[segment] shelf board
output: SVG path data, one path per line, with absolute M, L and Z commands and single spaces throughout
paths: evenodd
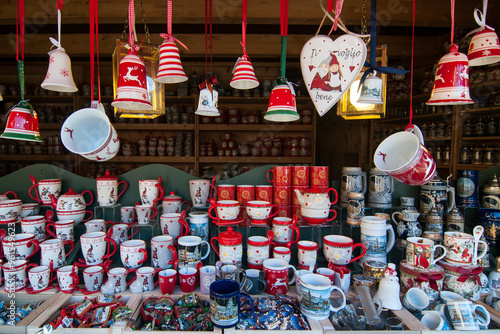
M 492 167 L 496 166 L 496 164 L 460 164 L 460 163 L 456 165 L 458 169 L 468 169 L 479 170 L 483 170 Z
M 60 130 L 62 125 L 63 124 L 57 123 L 40 123 L 39 125 L 39 129 L 42 130 Z
M 500 81 L 492 81 L 494 82 L 483 83 L 473 84 L 469 85 L 469 88 L 472 89 L 486 87 L 492 86 L 496 86 L 500 85 Z
M 117 130 L 135 130 L 160 131 L 165 131 L 172 130 L 170 131 L 189 130 L 194 130 L 195 126 L 194 124 L 177 124 L 155 123 L 113 123 L 114 128 Z
M 460 110 L 460 113 L 464 114 L 469 113 L 487 113 L 500 112 L 500 106 L 493 106 L 491 107 L 482 108 L 472 109 L 466 109 Z
M 312 157 L 274 157 L 270 156 L 264 157 L 258 157 L 250 156 L 244 157 L 240 156 L 234 157 L 220 157 L 199 157 L 200 163 L 243 163 L 252 164 L 250 163 L 259 164 L 278 164 L 301 163 L 312 163 Z
M 122 156 L 115 156 L 114 158 L 108 161 L 109 162 L 132 163 L 195 163 L 195 157 L 164 156 L 132 156 L 128 157 Z
M 31 95 L 29 96 L 25 96 L 25 100 L 29 100 L 29 102 L 33 104 L 42 103 L 64 103 L 73 104 L 74 102 L 74 97 L 77 95 L 48 95 L 44 96 L 36 95 Z M 21 99 L 21 97 L 19 96 L 17 96 L 7 95 L 3 96 L 4 100 L 13 101 L 17 101 L 18 103 Z
M 265 104 L 267 105 L 269 101 L 269 97 L 241 97 L 223 96 L 219 96 L 218 100 L 220 104 L 224 102 L 243 103 L 248 103 Z M 304 97 L 296 97 L 296 102 L 301 103 L 306 103 L 311 101 L 310 97 L 306 96 Z
M 193 102 L 196 100 L 194 99 L 198 97 L 196 96 L 169 96 L 165 95 L 165 102 L 171 100 L 175 101 L 182 100 Z
M 500 136 L 486 136 L 482 137 L 461 137 L 460 140 L 463 141 L 481 141 L 496 140 L 500 140 Z
M 409 102 L 410 98 L 408 97 L 404 97 L 406 98 L 402 98 L 390 100 L 387 101 L 387 104 L 397 104 L 405 102 Z M 413 95 L 413 99 L 414 101 L 416 100 L 429 99 L 430 97 L 430 93 L 421 93 L 423 94 L 419 94 Z
M 287 124 L 270 123 L 268 124 L 199 124 L 199 131 L 253 131 L 284 132 L 307 131 L 313 131 L 313 124 Z
M 439 169 L 448 169 L 450 168 L 450 164 L 446 163 L 436 163 L 436 167 Z
M 446 116 L 451 116 L 453 112 L 447 112 L 443 113 L 429 114 L 419 115 L 415 115 L 413 116 L 413 120 L 420 120 L 431 119 L 442 118 Z M 385 123 L 389 123 L 394 122 L 392 123 L 403 122 L 408 122 L 409 120 L 409 116 L 404 116 L 406 117 L 402 117 L 388 118 L 380 120 L 376 120 L 376 122 Z
M 73 161 L 74 159 L 74 155 L 70 154 L 52 155 L 46 155 L 42 154 L 40 155 L 34 154 L 26 155 L 18 154 L 16 155 L 5 155 L 1 156 L 1 159 L 5 161 L 8 160 L 31 161 Z
M 447 141 L 451 141 L 451 137 L 438 137 L 430 138 L 432 137 L 428 137 L 424 138 L 426 142 L 432 142 Z

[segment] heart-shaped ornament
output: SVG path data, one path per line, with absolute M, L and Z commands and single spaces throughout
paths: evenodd
M 320 116 L 322 116 L 328 112 L 349 88 L 353 84 L 363 67 L 367 53 L 366 45 L 362 39 L 349 33 L 338 37 L 334 42 L 330 37 L 322 35 L 318 35 L 309 39 L 303 47 L 300 55 L 301 69 L 305 84 L 314 105 Z

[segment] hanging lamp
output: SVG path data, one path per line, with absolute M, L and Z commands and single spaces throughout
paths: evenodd
M 425 103 L 429 105 L 452 105 L 471 104 L 474 102 L 470 97 L 469 82 L 469 62 L 466 55 L 458 51 L 458 45 L 454 44 L 455 3 L 455 0 L 451 0 L 451 46 L 449 52 L 439 60 L 434 80 L 434 84 L 430 99 Z
M 41 85 L 41 87 L 47 90 L 59 92 L 67 92 L 72 93 L 78 91 L 73 79 L 71 64 L 71 61 L 65 50 L 61 45 L 61 12 L 63 4 L 63 0 L 57 0 L 57 17 L 58 39 L 57 41 L 49 36 L 49 39 L 56 49 L 48 52 L 49 58 L 49 66 L 44 80 Z
M 24 54 L 25 19 L 25 4 L 24 0 L 17 0 L 17 13 L 19 14 L 16 19 L 16 57 L 20 87 L 21 101 L 10 110 L 7 114 L 7 118 L 5 130 L 0 137 L 5 139 L 22 140 L 27 141 L 42 142 L 39 130 L 39 123 L 37 114 L 29 102 L 25 98 Z
M 247 21 L 246 23 L 247 11 L 247 0 L 243 0 L 242 9 L 242 41 L 240 42 L 243 48 L 243 56 L 238 58 L 233 69 L 233 73 L 234 75 L 229 85 L 233 88 L 243 90 L 253 89 L 259 86 L 259 82 L 255 76 L 254 69 L 251 62 L 246 50 L 246 29 Z
M 499 39 L 494 29 L 486 24 L 486 19 L 488 4 L 488 0 L 483 0 L 483 12 L 476 8 L 474 12 L 474 17 L 476 22 L 480 27 L 468 33 L 467 36 L 474 34 L 471 40 L 468 52 L 469 66 L 478 66 L 489 65 L 500 61 L 500 46 Z
M 296 105 L 296 96 L 291 82 L 286 79 L 286 53 L 287 41 L 288 19 L 288 14 L 289 0 L 280 0 L 280 15 L 281 37 L 280 73 L 280 77 L 276 81 L 271 93 L 266 114 L 265 114 L 264 119 L 272 122 L 291 122 L 299 120 L 300 116 L 297 112 Z

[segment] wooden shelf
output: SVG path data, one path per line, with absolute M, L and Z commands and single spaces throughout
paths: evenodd
M 439 169 L 448 169 L 450 168 L 450 164 L 446 163 L 436 163 L 436 167 Z
M 1 156 L 2 161 L 3 160 L 8 160 L 31 161 L 71 161 L 75 158 L 73 154 L 70 153 L 65 155 L 64 154 L 58 155 L 46 155 L 42 154 L 38 155 L 37 154 L 23 155 L 19 154 L 15 155 L 5 155 Z
M 486 83 L 485 82 L 476 84 L 469 85 L 469 88 L 472 89 L 485 87 L 498 86 L 500 85 L 500 81 L 495 81 Z
M 482 108 L 472 109 L 464 109 L 459 111 L 459 112 L 464 114 L 469 113 L 493 113 L 500 112 L 500 106 L 493 106 L 491 107 Z
M 446 112 L 442 113 L 429 114 L 419 115 L 415 115 L 413 116 L 413 120 L 424 120 L 428 119 L 430 120 L 438 118 L 452 115 L 452 112 Z M 389 123 L 408 122 L 409 120 L 409 115 L 404 117 L 388 118 L 380 120 L 375 120 L 375 122 L 385 123 Z
M 244 157 L 236 156 L 238 157 L 199 157 L 200 163 L 242 163 L 253 164 L 279 164 L 311 163 L 313 157 L 275 157 L 271 156 L 265 157 L 256 157 L 252 156 Z
M 155 123 L 113 123 L 114 128 L 117 130 L 134 130 L 157 131 L 181 131 L 194 130 L 196 125 L 192 124 L 177 124 Z
M 468 169 L 481 170 L 496 166 L 496 164 L 459 164 L 461 163 L 457 164 L 457 169 Z
M 61 103 L 74 104 L 74 99 L 76 95 L 49 95 L 43 96 L 36 95 L 32 96 L 25 96 L 25 100 L 29 100 L 30 104 L 51 103 Z M 5 95 L 3 96 L 4 100 L 15 101 L 20 102 L 21 98 L 20 96 Z
M 164 156 L 132 156 L 128 157 L 122 156 L 116 156 L 107 162 L 134 163 L 166 163 L 164 164 L 173 163 L 195 163 L 195 157 Z
M 271 123 L 269 124 L 199 124 L 199 131 L 240 131 L 279 132 L 311 131 L 313 131 L 313 124 L 285 124 Z
M 402 98 L 390 100 L 387 101 L 387 104 L 397 104 L 405 102 L 409 102 L 410 98 L 411 97 L 404 97 L 406 98 Z M 430 93 L 421 93 L 423 94 L 419 94 L 413 95 L 413 101 L 416 101 L 430 98 Z
M 461 137 L 460 140 L 463 141 L 481 141 L 496 140 L 500 140 L 500 136 L 486 136 L 482 137 Z
M 451 137 L 426 137 L 424 138 L 425 142 L 432 142 L 447 141 L 451 141 Z

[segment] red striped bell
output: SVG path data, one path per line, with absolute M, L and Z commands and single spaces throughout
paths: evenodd
M 230 83 L 230 86 L 235 89 L 246 90 L 255 88 L 259 86 L 259 82 L 256 77 L 254 71 L 253 67 L 250 60 L 244 56 L 238 59 L 233 70 L 234 75 Z
M 0 137 L 7 139 L 22 140 L 38 142 L 42 142 L 42 140 L 39 131 L 39 123 L 37 114 L 28 102 L 22 101 L 9 111 L 5 129 L 3 133 Z
M 149 99 L 146 78 L 146 69 L 144 63 L 141 58 L 137 56 L 136 51 L 130 49 L 127 55 L 121 59 L 119 66 L 119 74 L 117 92 L 115 100 L 111 104 L 113 107 L 127 110 L 153 110 L 152 105 Z
M 155 79 L 157 82 L 170 84 L 173 83 L 180 83 L 189 80 L 185 73 L 182 66 L 180 59 L 179 50 L 175 43 L 164 40 L 160 47 L 160 52 L 159 67 L 157 75 Z

